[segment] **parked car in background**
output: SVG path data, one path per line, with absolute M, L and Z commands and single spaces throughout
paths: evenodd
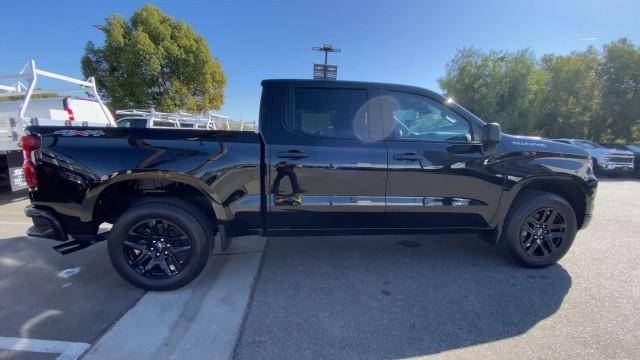
M 601 145 L 591 141 L 582 139 L 554 139 L 554 141 L 565 143 L 577 146 L 587 151 L 593 160 L 593 167 L 596 172 L 634 172 L 634 155 L 631 151 L 612 148 L 607 148 Z
M 636 175 L 640 175 L 640 144 L 624 144 L 610 143 L 600 144 L 608 149 L 614 149 L 624 151 L 631 151 L 634 155 L 634 172 Z

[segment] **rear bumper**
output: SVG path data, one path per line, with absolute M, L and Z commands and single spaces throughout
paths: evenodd
M 58 241 L 66 241 L 68 237 L 60 223 L 55 217 L 51 211 L 36 208 L 30 205 L 25 208 L 25 215 L 32 219 L 34 225 L 27 230 L 27 235 L 33 237 L 37 237 L 50 239 Z

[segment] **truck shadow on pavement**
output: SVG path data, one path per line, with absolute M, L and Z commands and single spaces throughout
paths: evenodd
M 380 359 L 401 358 L 433 354 L 521 335 L 558 310 L 572 283 L 571 277 L 560 264 L 537 270 L 520 268 L 503 259 L 495 248 L 473 235 L 346 237 L 270 238 L 254 295 L 235 354 L 238 359 L 272 358 L 286 359 L 317 358 L 359 358 Z

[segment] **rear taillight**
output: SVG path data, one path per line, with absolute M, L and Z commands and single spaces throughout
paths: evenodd
M 26 182 L 28 186 L 31 190 L 35 190 L 37 187 L 37 181 L 35 164 L 33 158 L 33 153 L 40 149 L 41 143 L 40 138 L 35 135 L 27 135 L 21 137 L 19 141 L 19 145 L 23 150 L 23 174 Z
M 66 111 L 68 115 L 68 120 L 70 121 L 74 121 L 75 119 L 73 111 L 69 104 L 70 100 L 70 97 L 67 97 L 63 99 L 63 106 Z
M 589 157 L 588 162 L 588 168 L 590 172 L 593 172 L 594 169 L 593 168 L 594 163 L 593 162 L 593 158 Z

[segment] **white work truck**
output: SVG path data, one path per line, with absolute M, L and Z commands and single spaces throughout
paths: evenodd
M 109 110 L 103 103 L 99 95 L 93 78 L 86 80 L 76 79 L 42 70 L 37 68 L 34 60 L 30 60 L 17 74 L 5 75 L 0 75 L 0 188 L 9 186 L 13 192 L 27 188 L 22 173 L 22 157 L 18 142 L 24 128 L 29 125 L 84 127 L 104 127 L 115 126 L 115 121 Z M 67 89 L 59 92 L 81 92 L 87 96 L 83 97 L 69 96 L 60 96 L 55 92 L 38 89 L 37 84 L 40 78 L 47 78 L 57 80 L 75 85 L 75 89 Z

